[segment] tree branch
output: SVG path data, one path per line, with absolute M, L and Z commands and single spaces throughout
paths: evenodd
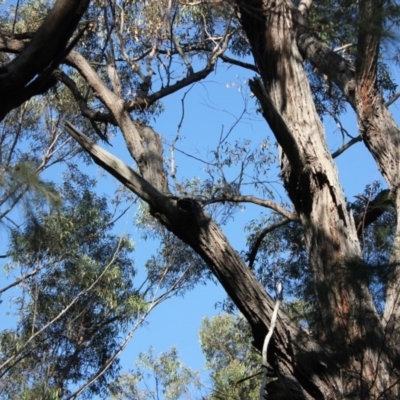
M 171 94 L 176 92 L 185 87 L 201 80 L 208 76 L 214 69 L 214 65 L 207 65 L 202 71 L 195 72 L 171 85 L 167 86 L 163 88 L 157 92 L 150 95 L 144 98 L 138 98 L 134 100 L 127 102 L 126 106 L 129 111 L 147 108 L 148 106 L 153 104 L 157 101 Z
M 332 158 L 336 158 L 337 157 L 353 145 L 358 142 L 362 141 L 362 137 L 360 136 L 358 136 L 352 139 L 340 148 L 333 153 L 332 154 Z
M 262 199 L 252 196 L 248 195 L 244 196 L 231 196 L 227 195 L 225 196 L 216 198 L 212 198 L 201 202 L 205 205 L 221 202 L 244 203 L 250 203 L 262 206 L 273 210 L 283 216 L 289 220 L 296 220 L 298 215 L 294 212 L 290 212 L 278 204 L 274 202 L 267 200 Z
M 0 290 L 0 294 L 1 294 L 13 287 L 17 286 L 18 285 L 22 282 L 37 274 L 43 267 L 39 268 L 38 268 L 31 272 L 18 279 L 12 283 L 1 289 Z
M 52 86 L 56 81 L 47 79 L 51 74 L 53 70 L 61 60 L 60 57 L 66 48 L 68 43 L 82 16 L 89 4 L 89 0 L 58 0 L 50 11 L 42 24 L 38 30 L 33 36 L 31 41 L 24 48 L 21 53 L 6 65 L 0 68 L 0 91 L 9 95 L 0 97 L 0 121 L 11 110 L 26 100 L 26 95 L 31 96 L 32 90 L 36 93 L 40 93 Z M 40 87 L 31 87 L 37 81 Z
M 266 235 L 274 230 L 286 225 L 292 221 L 293 220 L 286 218 L 284 218 L 279 221 L 262 229 L 256 236 L 252 243 L 249 251 L 247 257 L 248 264 L 251 269 L 253 268 L 256 256 L 259 248 Z
M 225 54 L 221 54 L 219 57 L 221 60 L 227 63 L 241 67 L 247 69 L 251 70 L 257 73 L 259 72 L 257 66 L 253 64 L 248 63 L 229 57 Z
M 120 182 L 152 207 L 154 207 L 160 210 L 165 210 L 168 206 L 170 198 L 164 195 L 146 180 L 119 159 L 100 147 L 86 136 L 72 124 L 66 120 L 65 124 L 65 128 L 70 135 L 78 142 L 91 157 L 95 163 L 102 167 L 112 175 Z
M 388 107 L 394 103 L 400 96 L 400 92 L 397 92 L 390 100 L 385 103 L 385 106 Z

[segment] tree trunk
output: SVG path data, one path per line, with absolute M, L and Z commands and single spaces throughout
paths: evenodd
M 392 255 L 390 262 L 390 271 L 387 278 L 386 305 L 383 317 L 383 325 L 389 324 L 390 336 L 394 336 L 393 339 L 397 338 L 400 331 L 400 228 L 399 222 L 400 208 L 400 196 L 399 192 L 400 180 L 400 130 L 395 123 L 380 94 L 377 85 L 377 69 L 379 50 L 383 26 L 383 8 L 381 0 L 366 0 L 360 3 L 360 22 L 358 46 L 357 51 L 358 55 L 356 69 L 356 108 L 360 132 L 366 145 L 375 159 L 391 190 L 397 214 L 397 224 Z
M 339 182 L 336 167 L 327 148 L 323 128 L 315 108 L 306 73 L 303 67 L 303 59 L 297 46 L 294 16 L 297 12 L 290 1 L 283 0 L 273 1 L 251 1 L 251 8 L 259 10 L 257 24 L 249 12 L 248 5 L 237 2 L 242 23 L 250 42 L 263 83 L 254 80 L 251 88 L 259 100 L 265 117 L 282 149 L 281 169 L 285 186 L 303 225 L 314 281 L 314 288 L 320 311 L 320 324 L 316 332 L 318 338 L 334 346 L 337 352 L 337 360 L 342 366 L 342 378 L 341 395 L 365 398 L 376 398 L 387 388 L 390 375 L 384 331 L 368 288 L 357 234 L 352 216 L 347 210 L 345 198 Z M 359 377 L 354 380 L 354 371 L 358 371 Z
M 282 149 L 281 167 L 285 186 L 303 225 L 315 284 L 315 295 L 319 303 L 320 321 L 314 333 L 320 344 L 291 324 L 281 311 L 267 358 L 284 387 L 285 398 L 291 399 L 377 398 L 395 391 L 388 386 L 398 378 L 388 362 L 389 356 L 385 341 L 385 333 L 374 306 L 363 272 L 360 247 L 352 215 L 348 213 L 343 192 L 340 186 L 335 165 L 327 148 L 323 128 L 315 109 L 301 55 L 297 45 L 300 35 L 296 34 L 293 5 L 286 0 L 270 1 L 254 0 L 246 2 L 236 1 L 242 23 L 250 42 L 262 79 L 252 81 L 252 89 L 261 103 L 263 112 Z M 80 72 L 95 94 L 107 107 L 122 131 L 128 148 L 139 167 L 141 176 L 84 137 L 70 126 L 69 131 L 98 163 L 149 204 L 153 216 L 200 255 L 220 282 L 252 327 L 256 347 L 260 350 L 272 316 L 274 303 L 217 226 L 194 199 L 176 198 L 170 195 L 167 182 L 167 174 L 163 167 L 162 147 L 157 133 L 132 121 L 118 90 L 119 84 L 110 77 L 114 90 L 109 89 L 80 54 L 72 51 L 67 61 Z M 342 79 L 350 99 L 355 94 L 345 75 Z
M 391 190 L 399 222 L 400 206 L 400 198 L 398 193 L 400 174 L 400 130 L 380 93 L 377 86 L 377 64 L 383 21 L 382 1 L 368 0 L 360 2 L 359 32 L 357 64 L 356 72 L 349 62 L 333 51 L 305 25 L 303 20 L 297 23 L 297 43 L 302 53 L 320 72 L 324 74 L 339 87 L 357 114 L 360 133 L 365 144 L 376 161 Z M 387 278 L 386 304 L 382 322 L 384 328 L 390 321 L 390 331 L 386 332 L 388 339 L 393 333 L 400 334 L 400 309 L 399 305 L 400 281 L 400 224 L 397 223 L 392 256 L 390 262 L 390 272 Z

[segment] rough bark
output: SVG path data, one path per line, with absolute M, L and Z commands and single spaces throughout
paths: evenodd
M 366 398 L 397 398 L 397 354 L 387 347 L 388 335 L 393 333 L 398 323 L 397 295 L 399 291 L 397 269 L 392 272 L 393 285 L 388 285 L 388 299 L 385 317 L 389 324 L 381 324 L 373 304 L 366 282 L 362 277 L 362 265 L 356 228 L 352 216 L 347 212 L 345 199 L 339 183 L 336 168 L 325 143 L 325 135 L 313 103 L 307 77 L 303 68 L 303 57 L 307 57 L 317 68 L 337 84 L 358 114 L 362 137 L 391 186 L 396 204 L 400 204 L 397 188 L 399 176 L 399 131 L 376 88 L 376 69 L 377 39 L 367 31 L 360 31 L 359 54 L 373 52 L 373 59 L 360 60 L 356 70 L 308 29 L 304 18 L 311 4 L 309 0 L 301 1 L 301 13 L 287 0 L 237 0 L 236 3 L 244 29 L 250 42 L 262 80 L 253 80 L 252 87 L 260 102 L 264 114 L 282 149 L 282 177 L 305 232 L 322 322 L 315 333 L 319 340 L 319 344 L 290 323 L 283 313 L 279 314 L 276 330 L 269 351 L 269 362 L 287 389 L 286 398 L 301 399 L 305 398 L 332 399 L 347 397 Z M 98 163 L 149 204 L 154 217 L 196 251 L 204 260 L 251 325 L 256 345 L 260 350 L 269 326 L 274 304 L 218 227 L 194 199 L 173 197 L 169 192 L 167 174 L 164 169 L 160 136 L 150 128 L 133 121 L 128 111 L 137 105 L 125 102 L 119 95 L 117 78 L 109 67 L 110 80 L 115 90 L 111 91 L 80 54 L 72 50 L 66 61 L 80 72 L 97 97 L 108 109 L 107 118 L 120 127 L 130 152 L 140 168 L 138 174 L 86 138 L 68 123 L 66 128 Z M 23 48 L 21 38 L 0 35 L 0 44 L 18 52 Z M 380 1 L 361 2 L 364 21 L 370 18 Z M 400 258 L 400 242 L 393 254 L 394 266 Z M 212 70 L 212 65 L 196 76 L 196 80 L 203 78 Z M 40 68 L 56 65 L 50 57 Z M 188 83 L 182 80 L 171 90 L 176 90 Z
M 89 4 L 89 0 L 57 0 L 40 27 L 24 50 L 8 64 L 1 67 L 0 72 L 0 92 L 9 94 L 0 98 L 0 121 L 11 110 L 33 96 L 42 93 L 57 82 L 51 74 L 62 60 L 68 43 L 82 16 Z M 0 33 L 1 39 L 7 42 L 13 46 L 13 36 Z
M 274 302 L 255 278 L 251 270 L 247 267 L 238 253 L 232 248 L 220 229 L 205 212 L 196 200 L 187 198 L 177 198 L 161 193 L 148 181 L 129 167 L 86 137 L 68 122 L 66 128 L 91 156 L 95 162 L 115 177 L 129 189 L 148 203 L 154 216 L 167 228 L 196 251 L 204 260 L 232 299 L 249 322 L 253 332 L 255 346 L 261 350 L 265 336 L 268 331 L 274 307 Z M 291 323 L 284 313 L 280 312 L 273 339 L 269 348 L 269 364 L 273 366 L 277 374 L 287 387 L 287 399 L 314 399 L 335 398 L 340 389 L 332 383 L 330 375 L 337 367 L 326 349 L 321 348 L 314 340 Z
M 259 10 L 257 21 L 249 12 L 248 4 L 237 2 L 243 27 L 250 42 L 262 81 L 254 80 L 251 87 L 260 102 L 265 117 L 282 149 L 282 178 L 303 226 L 315 285 L 315 293 L 319 303 L 321 326 L 317 333 L 321 340 L 327 340 L 339 349 L 338 354 L 343 366 L 342 395 L 350 395 L 373 399 L 386 390 L 391 367 L 387 362 L 389 358 L 385 340 L 385 333 L 381 325 L 365 280 L 362 276 L 363 264 L 356 229 L 352 216 L 347 212 L 345 198 L 339 183 L 336 167 L 326 146 L 323 128 L 315 109 L 306 73 L 303 67 L 303 59 L 298 47 L 296 37 L 296 26 L 299 22 L 298 12 L 290 1 L 264 1 L 251 1 L 251 8 Z M 359 379 L 355 380 L 351 376 L 354 369 L 360 373 Z M 349 82 L 342 81 L 350 97 Z M 344 78 L 339 74 L 338 79 Z
M 327 76 L 330 81 L 334 82 L 343 93 L 357 114 L 360 132 L 362 139 L 376 161 L 392 192 L 392 197 L 398 216 L 400 212 L 400 199 L 398 193 L 400 174 L 400 130 L 379 91 L 377 87 L 376 74 L 377 61 L 382 29 L 382 1 L 360 1 L 360 14 L 357 62 L 356 68 L 346 60 L 327 46 L 317 35 L 308 28 L 304 19 L 296 19 L 297 27 L 296 33 L 297 43 L 301 52 L 319 71 Z M 390 333 L 400 332 L 400 309 L 399 305 L 400 281 L 400 225 L 397 223 L 393 253 L 390 261 L 392 272 L 387 279 L 386 306 L 382 321 L 385 327 L 390 321 Z
M 391 267 L 387 280 L 386 304 L 382 322 L 387 326 L 395 342 L 400 332 L 400 209 L 400 197 L 399 193 L 400 177 L 400 129 L 395 123 L 380 94 L 377 84 L 377 67 L 383 24 L 383 6 L 381 0 L 366 0 L 360 3 L 360 23 L 357 53 L 356 76 L 356 108 L 360 132 L 364 141 L 377 162 L 383 175 L 386 179 L 391 190 L 397 213 L 397 225 L 392 256 L 390 261 Z

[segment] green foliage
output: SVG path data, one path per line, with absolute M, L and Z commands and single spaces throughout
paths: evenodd
M 37 169 L 33 163 L 22 161 L 11 166 L 5 166 L 1 172 L 0 177 L 0 196 L 5 210 L 0 215 L 0 220 L 16 205 L 21 206 L 26 216 L 31 219 L 35 219 L 35 209 L 44 203 L 51 207 L 56 207 L 60 205 L 60 199 L 53 185 L 41 179 L 38 174 Z
M 138 359 L 135 363 L 136 369 L 127 373 L 122 374 L 118 381 L 110 386 L 111 398 L 115 400 L 126 400 L 130 399 L 145 400 L 151 399 L 176 400 L 185 398 L 187 399 L 192 398 L 191 393 L 200 387 L 198 373 L 187 367 L 179 361 L 177 349 L 173 347 L 168 351 L 164 352 L 155 357 L 152 347 L 145 353 L 140 353 Z
M 61 398 L 66 396 L 71 389 L 70 385 L 80 385 L 106 365 L 120 346 L 119 336 L 147 307 L 133 286 L 132 280 L 135 274 L 130 254 L 134 248 L 128 237 L 119 237 L 110 233 L 113 224 L 111 215 L 107 210 L 107 200 L 93 194 L 93 182 L 82 176 L 68 176 L 60 191 L 63 202 L 62 208 L 40 213 L 39 225 L 28 221 L 24 232 L 12 231 L 10 254 L 15 268 L 19 267 L 25 273 L 39 271 L 31 278 L 26 280 L 23 286 L 24 294 L 18 301 L 20 305 L 20 322 L 16 330 L 2 332 L 0 338 L 0 373 L 4 382 L 2 391 L 5 399 L 28 398 L 50 398 L 56 394 Z M 110 377 L 114 379 L 119 369 L 116 361 L 89 388 L 86 397 L 101 393 Z
M 140 400 L 155 399 L 172 400 L 201 398 L 209 400 L 232 399 L 240 400 L 245 399 L 258 399 L 260 386 L 262 381 L 261 368 L 261 357 L 254 349 L 251 344 L 251 333 L 248 325 L 242 316 L 238 315 L 221 314 L 210 319 L 206 317 L 202 323 L 199 334 L 201 347 L 206 360 L 206 369 L 210 371 L 211 387 L 207 384 L 201 382 L 198 373 L 187 367 L 179 360 L 177 350 L 173 348 L 155 357 L 152 347 L 145 353 L 140 353 L 134 370 L 122 374 L 116 382 L 108 387 L 113 400 L 122 400 L 135 399 Z M 200 395 L 203 390 L 208 391 L 207 395 Z
M 202 323 L 199 334 L 201 346 L 206 359 L 206 368 L 211 371 L 212 388 L 212 392 L 208 398 L 209 400 L 232 399 L 240 400 L 245 399 L 257 399 L 262 381 L 261 368 L 261 356 L 254 349 L 251 344 L 251 333 L 248 325 L 242 316 L 238 315 L 234 316 L 227 314 L 221 314 L 211 319 L 205 318 Z

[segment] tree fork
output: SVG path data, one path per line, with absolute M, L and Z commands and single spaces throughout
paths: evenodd
M 269 328 L 274 308 L 274 302 L 255 278 L 240 256 L 230 245 L 227 239 L 219 228 L 203 210 L 200 204 L 194 199 L 177 199 L 161 193 L 150 183 L 117 158 L 90 140 L 71 124 L 66 122 L 66 130 L 89 154 L 95 162 L 106 170 L 125 186 L 148 203 L 153 214 L 159 222 L 199 254 L 203 259 L 250 324 L 253 334 L 255 345 L 261 352 L 264 340 Z M 273 366 L 281 380 L 290 387 L 290 399 L 314 399 L 335 398 L 339 386 L 334 381 L 338 371 L 327 349 L 320 347 L 312 338 L 292 324 L 283 312 L 279 313 L 274 335 L 269 347 L 269 363 Z
M 359 274 L 363 267 L 360 248 L 353 218 L 347 211 L 345 198 L 339 183 L 336 167 L 327 148 L 323 128 L 315 108 L 307 76 L 303 67 L 303 59 L 297 47 L 293 4 L 288 0 L 273 1 L 260 1 L 251 3 L 261 11 L 255 28 L 255 20 L 247 15 L 243 2 L 237 1 L 242 25 L 248 37 L 263 83 L 263 88 L 253 84 L 253 91 L 259 100 L 265 117 L 283 150 L 281 166 L 285 186 L 303 225 L 314 281 L 315 292 L 318 300 L 321 316 L 321 329 L 317 332 L 320 338 L 343 350 L 341 363 L 348 366 L 349 371 L 354 368 L 360 372 L 360 381 L 356 382 L 344 372 L 343 394 L 359 395 L 364 398 L 377 395 L 385 390 L 390 368 L 387 364 L 389 356 L 385 343 L 385 335 L 365 279 Z M 360 357 L 365 363 L 359 363 Z

